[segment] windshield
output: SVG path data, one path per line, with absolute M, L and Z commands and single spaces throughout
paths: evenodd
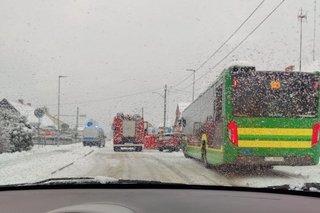
M 0 107 L 0 185 L 39 183 L 46 179 L 91 177 L 106 180 L 137 180 L 187 184 L 253 187 L 263 187 L 287 185 L 301 187 L 306 184 L 320 183 L 319 172 L 320 127 L 319 116 L 320 36 L 319 16 L 320 1 L 282 0 L 230 0 L 226 1 L 208 0 L 164 0 L 160 1 L 140 0 L 133 1 L 129 0 L 55 0 L 0 0 L 0 86 L 1 90 Z

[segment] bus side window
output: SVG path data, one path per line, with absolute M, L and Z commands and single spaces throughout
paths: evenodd
M 182 127 L 186 127 L 186 119 L 182 118 Z
M 215 121 L 217 121 L 221 119 L 222 117 L 222 100 L 223 86 L 222 84 L 220 85 L 216 88 L 216 96 L 214 101 L 215 111 L 214 109 L 215 113 Z
M 212 115 L 211 117 L 208 117 L 206 121 L 206 129 L 207 143 L 210 148 L 212 148 L 213 144 L 214 132 L 214 123 Z
M 216 149 L 220 149 L 222 145 L 223 139 L 223 116 L 222 112 L 223 106 L 223 84 L 220 84 L 216 89 L 214 104 L 215 111 L 213 123 L 213 134 L 210 136 L 214 137 L 212 139 L 212 144 L 210 144 L 212 148 Z

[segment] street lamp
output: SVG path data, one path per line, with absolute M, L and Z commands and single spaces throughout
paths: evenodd
M 60 78 L 65 78 L 68 76 L 59 76 L 58 92 L 58 129 L 57 133 L 58 147 L 60 144 L 60 124 L 59 126 L 60 122 Z
M 185 71 L 192 71 L 193 73 L 193 89 L 192 102 L 194 101 L 194 95 L 195 81 L 195 74 L 196 70 L 192 69 L 188 69 Z

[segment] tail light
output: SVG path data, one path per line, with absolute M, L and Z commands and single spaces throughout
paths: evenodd
M 319 133 L 320 135 L 319 129 L 320 131 L 320 124 L 318 123 L 316 123 L 313 128 L 312 142 L 312 146 L 315 146 L 319 141 L 320 136 Z
M 237 86 L 237 80 L 234 80 L 233 88 L 236 88 Z
M 232 121 L 232 123 L 231 121 L 228 125 L 228 136 L 229 140 L 235 145 L 238 146 L 238 140 L 237 127 L 236 123 Z

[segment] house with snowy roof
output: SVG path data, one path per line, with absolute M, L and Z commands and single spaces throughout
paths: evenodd
M 0 109 L 6 109 L 18 114 L 26 117 L 29 123 L 31 123 L 34 127 L 38 127 L 39 120 L 34 114 L 36 107 L 32 107 L 30 103 L 24 104 L 23 100 L 19 98 L 18 102 L 11 101 L 6 99 L 4 99 L 0 101 Z M 49 129 L 47 128 L 53 129 L 57 129 L 58 122 L 57 119 L 52 116 L 48 113 L 48 108 L 44 108 L 45 112 L 44 116 L 40 119 L 40 128 L 43 129 Z M 65 123 L 60 120 L 59 124 L 60 126 Z

